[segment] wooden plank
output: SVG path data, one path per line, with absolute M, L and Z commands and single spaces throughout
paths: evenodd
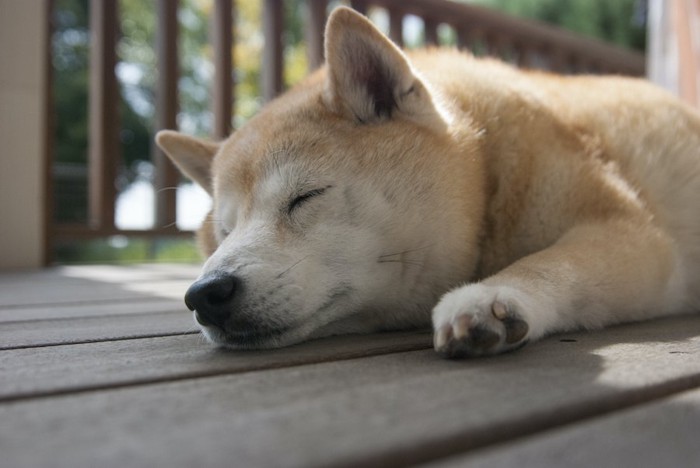
M 179 0 L 157 0 L 157 50 L 158 72 L 156 111 L 158 129 L 177 129 L 179 67 L 178 66 L 178 20 L 177 16 Z M 154 227 L 159 228 L 174 226 L 176 222 L 176 188 L 180 179 L 179 172 L 162 150 L 155 148 L 154 158 L 155 168 L 155 223 Z
M 183 309 L 182 313 L 169 312 L 99 317 L 87 317 L 53 320 L 46 320 L 11 322 L 0 324 L 0 350 L 50 346 L 74 343 L 84 343 L 113 340 L 119 340 L 148 337 L 175 335 L 187 333 L 194 333 L 198 330 L 189 311 Z
M 263 6 L 263 30 L 265 41 L 263 54 L 262 73 L 262 90 L 265 101 L 269 101 L 282 92 L 284 86 L 283 77 L 283 45 L 282 41 L 283 27 L 283 3 L 278 0 L 265 0 Z
M 106 316 L 172 312 L 179 313 L 187 311 L 182 299 L 172 300 L 154 298 L 150 300 L 139 299 L 133 299 L 98 302 L 75 303 L 55 305 L 51 304 L 25 307 L 0 308 L 0 324 L 11 322 L 22 322 L 51 319 L 52 320 L 72 318 L 102 317 Z
M 233 88 L 234 84 L 233 75 L 234 70 L 233 57 L 233 25 L 235 21 L 235 12 L 232 0 L 216 0 L 214 6 L 214 13 L 211 18 L 212 24 L 212 40 L 214 52 L 214 66 L 215 70 L 214 79 L 212 103 L 214 119 L 213 137 L 218 140 L 228 137 L 232 130 L 232 117 L 234 102 Z
M 13 292 L 5 284 L 0 291 L 0 308 L 5 309 L 28 307 L 57 304 L 84 304 L 92 302 L 102 303 L 126 300 L 131 301 L 164 299 L 162 298 L 177 299 L 182 298 L 192 280 L 173 280 L 141 282 L 136 281 L 112 284 L 80 279 L 64 279 L 42 290 L 30 284 L 19 285 Z
M 248 351 L 236 352 L 217 348 L 205 342 L 201 335 L 190 335 L 39 348 L 0 351 L 0 366 L 3 378 L 0 382 L 0 402 L 81 391 L 178 380 L 302 365 L 333 360 L 340 360 L 429 348 L 432 342 L 431 334 L 424 332 L 398 332 L 369 335 L 348 335 L 309 342 L 283 349 L 254 352 Z
M 89 9 L 91 37 L 90 43 L 89 138 L 88 160 L 89 164 L 88 192 L 89 196 L 88 211 L 88 223 L 92 229 L 112 228 L 114 224 L 116 193 L 115 179 L 117 163 L 119 159 L 118 120 L 118 87 L 115 69 L 116 65 L 117 17 L 117 0 L 91 0 Z
M 454 457 L 444 461 L 426 465 L 432 468 L 453 468 L 460 467 L 481 468 L 509 466 L 540 468 L 561 466 L 586 468 L 595 467 L 603 468 L 686 467 L 696 466 L 700 460 L 700 446 L 697 441 L 700 430 L 700 390 L 693 390 L 666 399 L 558 430 L 479 452 L 468 456 Z
M 156 281 L 172 279 L 177 280 L 197 278 L 201 271 L 201 264 L 144 264 L 122 265 L 94 265 L 64 266 L 38 270 L 31 270 L 16 272 L 0 272 L 0 286 L 13 288 L 25 284 L 30 284 L 38 288 L 49 287 L 57 282 L 65 281 L 69 282 L 78 279 L 109 283 L 135 281 Z
M 608 329 L 597 333 L 568 335 L 566 342 L 557 336 L 510 354 L 490 359 L 446 362 L 429 350 L 271 370 L 7 403 L 0 405 L 0 409 L 0 443 L 4 464 L 15 467 L 47 465 L 65 467 L 138 465 L 143 466 L 229 466 L 232 459 L 240 466 L 395 466 L 423 462 L 497 443 L 657 399 L 700 385 L 700 317 L 694 316 Z
M 177 300 L 181 299 L 190 283 L 196 279 L 201 269 L 198 265 L 146 265 L 127 266 L 79 266 L 63 267 L 54 269 L 19 273 L 0 273 L 0 310 L 27 307 L 33 308 L 40 305 L 102 303 L 124 300 L 142 299 L 147 301 L 166 298 Z

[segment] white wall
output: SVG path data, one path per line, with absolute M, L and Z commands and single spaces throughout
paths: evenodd
M 648 76 L 650 80 L 666 88 L 687 102 L 700 108 L 700 0 L 679 0 L 675 1 L 657 0 L 650 0 L 648 14 L 648 34 L 647 38 L 648 50 Z
M 44 163 L 44 113 L 45 87 L 46 7 L 45 0 L 0 0 L 0 269 L 30 268 L 42 266 L 44 251 L 43 233 L 44 227 L 43 211 L 44 195 L 43 179 Z

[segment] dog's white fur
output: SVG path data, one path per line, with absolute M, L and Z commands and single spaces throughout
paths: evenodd
M 220 145 L 167 131 L 158 134 L 158 143 L 182 170 L 212 194 L 215 208 L 200 232 L 201 247 L 209 256 L 201 277 L 223 272 L 242 279 L 243 285 L 224 327 L 202 326 L 209 340 L 230 347 L 277 347 L 325 335 L 427 326 L 432 315 L 437 350 L 451 356 L 491 354 L 513 349 L 549 333 L 696 310 L 700 307 L 700 115 L 664 92 L 636 79 L 586 77 L 570 78 L 517 70 L 492 60 L 481 60 L 453 51 L 436 50 L 403 54 L 364 18 L 344 7 L 332 14 L 326 32 L 327 66 L 272 103 Z M 237 316 L 273 332 L 252 341 Z M 311 196 L 295 204 L 297 197 L 311 192 Z

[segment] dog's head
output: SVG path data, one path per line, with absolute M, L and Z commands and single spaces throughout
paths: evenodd
M 186 301 L 209 340 L 233 348 L 256 348 L 282 346 L 318 336 L 428 325 L 430 308 L 447 288 L 465 279 L 474 266 L 477 229 L 469 220 L 480 220 L 482 201 L 478 195 L 482 178 L 472 156 L 478 144 L 468 122 L 456 125 L 403 53 L 363 17 L 344 7 L 333 12 L 326 29 L 326 66 L 292 90 L 268 104 L 257 116 L 219 145 L 168 131 L 159 132 L 157 142 L 185 174 L 205 188 L 214 198 L 213 208 L 199 232 L 200 245 L 208 257 L 201 276 L 186 293 Z

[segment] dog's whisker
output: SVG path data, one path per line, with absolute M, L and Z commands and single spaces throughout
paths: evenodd
M 172 186 L 168 187 L 163 187 L 159 189 L 155 192 L 157 194 L 165 191 L 172 190 L 176 190 L 179 188 L 176 186 Z
M 424 266 L 424 264 L 422 263 L 405 260 L 400 260 L 396 259 L 398 260 L 378 260 L 378 263 L 397 263 L 413 265 L 418 266 Z
M 161 229 L 165 229 L 170 228 L 177 225 L 177 223 L 176 221 L 165 225 L 160 226 Z
M 410 249 L 394 253 L 380 255 L 378 258 L 383 258 L 395 256 L 418 251 L 426 249 L 431 247 L 435 245 L 436 244 L 432 244 L 424 246 L 413 249 Z
M 302 262 L 303 261 L 307 259 L 311 255 L 307 255 L 293 264 L 289 267 L 276 276 L 276 280 L 280 278 Z

